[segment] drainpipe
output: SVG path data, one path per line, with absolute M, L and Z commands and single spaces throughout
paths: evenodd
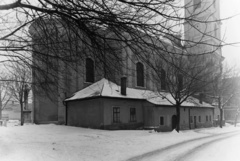
M 67 97 L 67 92 L 64 92 L 64 95 L 65 97 L 63 101 L 63 105 L 65 106 L 65 125 L 67 125 L 67 102 L 65 102 L 65 100 Z
M 67 125 L 67 102 L 63 101 L 63 105 L 65 106 L 65 125 Z

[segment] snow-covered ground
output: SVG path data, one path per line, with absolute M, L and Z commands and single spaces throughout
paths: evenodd
M 214 135 L 222 133 L 227 133 L 236 131 L 240 131 L 240 127 L 227 126 L 222 129 L 218 128 L 214 128 L 191 130 L 182 131 L 178 134 L 176 131 L 170 132 L 159 133 L 147 130 L 130 130 L 112 131 L 98 130 L 75 127 L 55 125 L 52 124 L 48 125 L 32 125 L 30 124 L 22 126 L 14 126 L 17 122 L 8 122 L 7 127 L 0 127 L 0 161 L 103 161 L 130 160 L 135 159 L 139 156 L 163 149 L 175 144 L 195 139 Z

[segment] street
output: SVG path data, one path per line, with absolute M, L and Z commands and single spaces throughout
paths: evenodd
M 239 151 L 240 147 L 240 133 L 238 132 L 227 132 L 229 133 L 221 134 L 216 134 L 202 138 L 194 139 L 183 142 L 161 149 L 157 150 L 129 159 L 128 161 L 135 161 L 139 160 L 144 161 L 146 160 L 151 161 L 207 161 L 239 161 L 240 159 Z
M 9 122 L 6 127 L 2 126 L 0 128 L 0 161 L 31 161 L 35 160 L 42 161 L 73 161 L 77 160 L 82 161 L 104 161 L 108 160 L 115 161 L 142 161 L 146 160 L 155 161 L 215 161 L 213 160 L 222 161 L 239 161 L 238 152 L 240 148 L 240 126 L 235 127 L 230 125 L 226 126 L 223 128 L 215 127 L 181 131 L 178 134 L 176 131 L 168 132 L 157 132 L 146 130 L 119 130 L 113 131 L 84 128 L 56 125 L 51 124 L 47 125 L 33 125 L 15 126 L 14 122 Z

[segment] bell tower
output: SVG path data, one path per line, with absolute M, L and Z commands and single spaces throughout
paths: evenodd
M 185 16 L 186 20 L 184 23 L 184 34 L 186 42 L 185 41 L 186 48 L 188 48 L 191 53 L 196 54 L 200 54 L 209 53 L 214 57 L 216 58 L 213 59 L 217 59 L 216 57 L 220 58 L 221 60 L 221 34 L 220 7 L 219 0 L 186 0 L 184 1 L 185 7 Z

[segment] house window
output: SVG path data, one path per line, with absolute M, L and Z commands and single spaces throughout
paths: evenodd
M 161 88 L 162 90 L 166 90 L 166 73 L 164 69 L 161 69 Z
M 138 62 L 136 65 L 137 77 L 137 86 L 142 87 L 144 87 L 144 67 L 142 63 Z
M 190 123 L 193 123 L 193 118 L 194 117 L 190 116 Z
M 120 107 L 113 107 L 113 123 L 119 123 L 120 121 Z
M 199 122 L 201 122 L 201 116 L 199 116 Z
M 179 90 L 182 90 L 183 86 L 183 77 L 180 73 L 178 76 L 178 86 Z
M 130 108 L 130 122 L 136 122 L 136 108 Z
M 201 7 L 201 0 L 193 0 L 193 5 L 195 11 L 196 9 Z
M 160 116 L 160 126 L 163 126 L 164 124 L 164 117 L 162 116 Z
M 206 122 L 208 122 L 208 116 L 206 116 Z
M 94 81 L 94 62 L 91 58 L 87 58 L 86 61 L 86 67 L 85 65 L 86 69 L 86 82 L 90 82 L 93 83 Z

